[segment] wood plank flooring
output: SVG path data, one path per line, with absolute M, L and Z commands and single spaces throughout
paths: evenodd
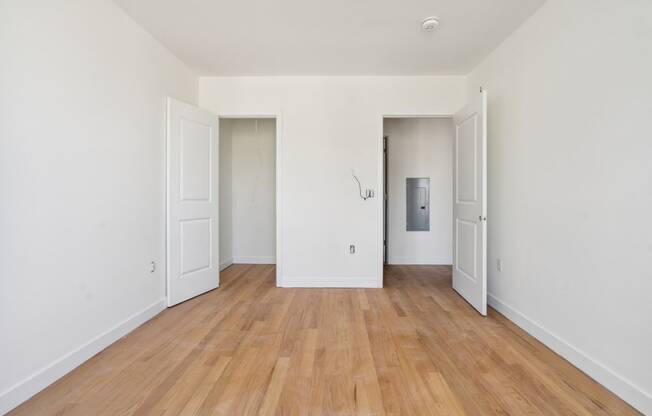
M 491 309 L 488 319 L 480 316 L 450 288 L 450 267 L 441 266 L 393 266 L 386 268 L 385 289 L 276 289 L 274 266 L 235 265 L 222 273 L 222 287 L 165 311 L 13 411 L 12 415 L 459 415 L 633 415 L 639 413 Z

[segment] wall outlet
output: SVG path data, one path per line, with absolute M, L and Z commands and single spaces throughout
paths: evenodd
M 355 244 L 354 246 L 352 243 L 349 247 L 349 253 L 351 254 L 355 254 L 356 250 Z
M 156 263 L 155 261 L 151 261 L 150 264 L 149 271 L 150 273 L 154 273 L 156 270 Z
M 501 258 L 498 258 L 496 261 L 496 265 L 497 271 L 502 272 L 503 266 L 503 262 Z

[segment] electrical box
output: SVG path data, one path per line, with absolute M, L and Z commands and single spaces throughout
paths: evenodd
M 407 202 L 406 211 L 406 231 L 430 231 L 429 211 L 430 178 L 406 178 L 406 198 Z

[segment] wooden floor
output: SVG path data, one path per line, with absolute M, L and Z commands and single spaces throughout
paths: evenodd
M 491 309 L 488 318 L 482 318 L 450 288 L 450 268 L 442 266 L 393 266 L 386 269 L 385 289 L 276 289 L 273 266 L 237 265 L 222 273 L 222 287 L 164 312 L 89 361 L 15 410 L 14 415 L 193 415 L 291 414 L 295 415 L 631 415 L 639 413 Z

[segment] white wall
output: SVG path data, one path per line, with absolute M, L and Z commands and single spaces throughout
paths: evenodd
M 282 178 L 281 189 L 277 189 L 281 204 L 281 245 L 278 250 L 282 263 L 281 275 L 285 286 L 377 286 L 382 276 L 382 197 L 362 202 L 350 173 L 353 168 L 365 186 L 379 191 L 381 184 L 382 115 L 450 115 L 464 105 L 466 94 L 465 77 L 210 77 L 200 79 L 199 101 L 201 106 L 218 114 L 278 114 L 280 118 L 281 163 L 279 167 Z M 357 254 L 349 254 L 349 244 L 357 244 Z
M 225 251 L 219 262 L 274 264 L 276 259 L 276 170 L 275 166 L 276 148 L 276 124 L 274 119 L 221 119 L 220 141 L 224 140 L 224 152 L 220 154 L 220 161 L 231 170 L 224 173 L 230 180 L 228 195 L 224 195 L 231 205 L 225 209 L 231 214 L 222 218 L 230 236 L 224 243 L 231 245 L 231 258 L 227 257 Z
M 452 264 L 452 187 L 454 126 L 451 118 L 389 118 L 384 120 L 384 132 L 388 137 L 388 264 Z M 410 177 L 430 177 L 430 231 L 406 232 L 406 180 Z
M 196 99 L 196 78 L 186 67 L 108 0 L 4 0 L 0 4 L 0 184 L 0 409 L 3 413 L 164 307 L 163 229 L 164 223 L 164 96 L 170 95 L 193 103 Z M 152 259 L 160 265 L 154 273 L 148 272 Z
M 652 136 L 649 123 L 652 107 L 652 2 L 645 0 L 610 1 L 604 0 L 548 0 L 542 8 L 470 75 L 469 92 L 474 93 L 482 84 L 489 93 L 489 205 L 488 209 L 489 289 L 491 303 L 609 388 L 646 413 L 652 414 L 652 275 L 650 264 L 652 257 Z M 496 258 L 504 259 L 503 272 L 496 272 Z

